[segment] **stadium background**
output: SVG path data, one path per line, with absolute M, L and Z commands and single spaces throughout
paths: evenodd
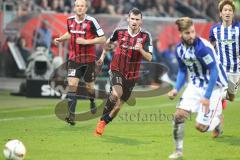
M 26 159 L 75 159 L 80 157 L 83 159 L 155 159 L 166 159 L 168 153 L 172 152 L 171 129 L 171 118 L 162 120 L 158 119 L 152 121 L 149 115 L 160 112 L 165 116 L 170 116 L 174 112 L 174 108 L 176 101 L 170 103 L 165 96 L 139 99 L 135 109 L 126 107 L 117 119 L 117 122 L 110 127 L 105 138 L 98 140 L 92 137 L 91 133 L 95 126 L 97 119 L 80 123 L 76 128 L 70 128 L 58 120 L 54 115 L 54 108 L 59 99 L 38 99 L 12 96 L 11 92 L 21 90 L 21 85 L 26 79 L 26 69 L 31 62 L 27 59 L 37 52 L 41 53 L 48 65 L 53 65 L 52 70 L 56 65 L 54 59 L 60 56 L 63 62 L 67 59 L 68 43 L 56 47 L 46 38 L 44 42 L 38 41 L 40 39 L 37 32 L 41 27 L 43 22 L 46 22 L 47 28 L 51 34 L 50 40 L 60 35 L 66 31 L 65 23 L 67 18 L 71 13 L 74 0 L 0 0 L 0 117 L 0 147 L 8 140 L 16 138 L 23 140 L 27 147 L 29 153 Z M 132 7 L 138 7 L 143 11 L 144 17 L 144 28 L 150 31 L 153 37 L 154 47 L 154 57 L 153 62 L 159 63 L 165 66 L 168 70 L 166 75 L 157 72 L 158 69 L 146 65 L 145 67 L 158 74 L 148 76 L 147 84 L 152 87 L 161 85 L 164 80 L 173 85 L 176 78 L 177 68 L 176 60 L 173 53 L 174 46 L 179 40 L 178 33 L 175 27 L 174 22 L 177 17 L 188 16 L 194 18 L 196 25 L 198 35 L 208 38 L 210 25 L 218 20 L 217 0 L 90 0 L 91 4 L 88 13 L 97 18 L 107 36 L 109 36 L 115 27 L 126 24 L 126 15 Z M 224 159 L 235 160 L 240 159 L 239 154 L 240 150 L 239 145 L 239 129 L 235 127 L 239 125 L 239 97 L 236 102 L 229 104 L 229 109 L 225 111 L 226 121 L 226 135 L 218 140 L 211 141 L 209 134 L 203 136 L 193 130 L 193 126 L 194 120 L 191 119 L 187 127 L 188 134 L 193 136 L 185 140 L 190 149 L 186 149 L 187 155 L 191 159 Z M 32 69 L 31 78 L 48 83 L 50 74 L 45 70 L 45 77 L 38 76 L 33 67 Z M 200 152 L 196 144 L 191 142 L 200 140 L 199 146 L 206 149 L 205 154 L 197 156 L 195 153 Z M 236 0 L 236 19 L 240 20 L 240 1 Z M 107 75 L 108 66 L 105 65 L 99 79 L 106 79 Z M 83 111 L 88 109 L 88 102 L 79 103 L 79 111 Z M 143 117 L 147 114 L 146 119 L 138 118 L 131 120 L 131 113 L 135 118 L 140 112 Z M 96 48 L 98 55 L 101 53 L 101 45 Z M 60 152 L 67 148 L 72 148 L 72 144 L 76 149 L 66 149 L 66 154 Z M 141 79 L 138 84 L 146 83 L 146 79 Z M 109 63 L 112 57 L 107 57 L 105 64 Z M 110 151 L 101 150 L 97 145 L 106 149 L 110 148 Z M 48 50 L 36 49 L 42 46 L 46 47 Z M 74 140 L 73 144 L 69 143 L 66 139 Z M 58 94 L 51 90 L 50 91 L 54 96 Z M 226 150 L 227 154 L 223 154 L 222 150 Z M 40 153 L 45 152 L 45 156 Z
M 175 66 L 172 54 L 174 47 L 178 40 L 177 32 L 174 25 L 174 21 L 176 17 L 185 16 L 189 16 L 196 19 L 196 25 L 198 34 L 208 39 L 208 31 L 211 24 L 218 20 L 217 0 L 186 0 L 182 1 L 178 0 L 133 0 L 129 1 L 125 0 L 90 0 L 91 5 L 88 12 L 90 14 L 94 14 L 108 37 L 111 34 L 113 29 L 118 26 L 124 24 L 126 13 L 134 6 L 142 10 L 145 17 L 144 27 L 151 32 L 155 45 L 154 57 L 153 61 L 163 63 L 170 68 L 170 79 L 175 81 L 175 76 L 171 75 L 177 72 L 169 67 L 172 65 Z M 27 59 L 36 49 L 41 44 L 37 31 L 41 29 L 42 23 L 43 21 L 47 21 L 47 29 L 52 35 L 43 35 L 43 37 L 49 50 L 48 55 L 51 60 L 56 56 L 60 56 L 66 61 L 67 52 L 68 48 L 66 43 L 58 47 L 57 47 L 50 41 L 54 38 L 57 37 L 66 31 L 66 27 L 65 23 L 68 16 L 72 14 L 71 12 L 74 0 L 55 0 L 51 1 L 47 0 L 34 0 L 36 1 L 20 0 L 16 1 L 12 0 L 1 0 L 0 21 L 0 37 L 1 65 L 0 76 L 15 77 L 21 74 L 16 66 L 9 49 L 8 42 L 14 42 L 21 52 L 22 56 L 27 64 Z M 239 19 L 239 0 L 236 3 L 236 19 Z M 101 54 L 101 47 L 97 47 L 97 55 Z

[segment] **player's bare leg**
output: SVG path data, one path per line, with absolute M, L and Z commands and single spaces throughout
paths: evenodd
M 235 97 L 235 96 L 237 93 L 237 91 L 239 87 L 240 83 L 240 79 L 237 77 L 230 77 L 228 80 L 228 88 L 226 92 L 224 94 L 223 99 L 226 99 L 232 102 L 234 101 Z
M 109 115 L 112 119 L 116 117 L 120 110 L 122 105 L 123 105 L 124 102 L 123 101 L 119 101 L 121 100 L 119 99 L 115 106 Z
M 227 100 L 231 101 L 232 103 L 234 101 L 235 97 L 235 95 L 228 92 L 227 95 Z
M 90 105 L 90 109 L 91 113 L 95 114 L 97 110 L 97 109 L 94 99 L 95 99 L 95 95 L 94 82 L 89 82 L 91 83 L 86 83 L 86 88 L 89 95 Z
M 182 157 L 183 157 L 183 146 L 184 130 L 184 125 L 185 119 L 189 116 L 190 112 L 187 111 L 182 109 L 177 109 L 174 116 L 173 127 L 173 135 L 175 143 L 175 151 L 171 154 L 169 155 L 169 159 L 178 159 Z
M 97 125 L 95 132 L 96 135 L 102 135 L 104 131 L 105 125 L 112 121 L 112 120 L 114 117 L 114 112 L 115 113 L 117 113 L 120 108 L 119 106 L 112 114 L 111 113 L 113 109 L 114 109 L 116 105 L 120 105 L 120 97 L 121 97 L 123 93 L 122 86 L 118 85 L 114 85 L 113 87 L 112 85 L 112 90 L 107 101 L 103 111 L 102 117 L 101 118 Z

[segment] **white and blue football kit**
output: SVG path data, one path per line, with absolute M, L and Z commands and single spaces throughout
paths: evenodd
M 238 93 L 237 92 L 238 87 L 240 83 L 240 23 L 234 22 L 233 24 L 227 27 L 224 27 L 222 23 L 219 23 L 212 26 L 210 30 L 210 34 L 209 39 L 210 41 L 215 43 L 215 49 L 220 60 L 227 74 L 228 80 L 228 84 L 229 90 L 228 88 L 229 93 L 234 94 Z
M 175 88 L 179 91 L 183 86 L 188 78 L 188 83 L 187 87 L 184 92 L 177 107 L 184 110 L 192 112 L 197 112 L 198 114 L 196 121 L 201 124 L 206 125 L 210 125 L 213 118 L 219 116 L 222 111 L 222 96 L 224 89 L 227 85 L 227 78 L 224 70 L 220 62 L 214 49 L 210 43 L 206 40 L 202 38 L 197 37 L 192 45 L 187 47 L 182 43 L 178 44 L 176 48 L 176 55 L 179 65 L 179 69 Z M 200 100 L 204 97 L 210 100 L 210 112 L 207 114 L 204 113 L 203 107 Z

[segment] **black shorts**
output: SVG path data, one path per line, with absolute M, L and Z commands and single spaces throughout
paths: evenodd
M 123 75 L 116 71 L 111 71 L 111 70 L 109 71 L 110 77 L 110 81 L 111 87 L 110 91 L 112 91 L 112 86 L 117 85 L 118 85 L 122 86 L 123 94 L 120 99 L 126 102 L 129 98 L 131 95 L 133 89 L 135 85 L 135 81 L 131 80 L 127 80 Z
M 70 77 L 75 77 L 81 79 L 82 79 L 86 82 L 91 82 L 95 81 L 95 62 L 87 63 L 85 64 L 81 63 L 77 63 L 73 61 L 69 61 L 68 64 L 68 72 L 67 76 Z

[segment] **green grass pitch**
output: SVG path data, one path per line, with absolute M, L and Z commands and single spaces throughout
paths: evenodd
M 98 118 L 89 121 L 79 122 L 73 127 L 58 119 L 54 114 L 54 108 L 59 99 L 36 99 L 10 96 L 8 92 L 2 91 L 0 93 L 0 145 L 2 150 L 8 139 L 18 139 L 24 142 L 27 149 L 27 153 L 26 160 L 124 160 L 167 160 L 168 155 L 174 150 L 172 135 L 172 114 L 175 110 L 175 105 L 178 101 L 171 101 L 164 95 L 160 97 L 137 99 L 137 104 L 134 106 L 124 106 L 119 115 L 111 124 L 106 127 L 103 137 L 95 137 L 93 134 Z M 185 128 L 184 155 L 184 160 L 240 160 L 240 95 L 239 93 L 234 103 L 228 103 L 228 107 L 224 112 L 225 117 L 224 130 L 224 134 L 220 137 L 216 139 L 211 139 L 211 133 L 207 133 L 203 134 L 196 131 L 194 127 L 195 115 L 188 119 Z M 78 111 L 89 110 L 89 102 L 78 100 Z M 0 154 L 0 160 L 4 159 L 2 154 Z M 96 102 L 100 103 L 101 99 Z

